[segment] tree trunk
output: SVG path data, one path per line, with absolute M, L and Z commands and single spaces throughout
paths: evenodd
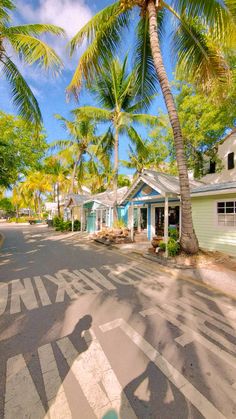
M 59 219 L 61 217 L 60 206 L 60 192 L 59 181 L 57 184 L 57 205 L 58 215 Z
M 118 178 L 119 158 L 119 131 L 117 125 L 115 128 L 115 133 L 114 151 L 114 177 L 113 184 L 114 198 L 113 217 L 113 222 L 117 221 L 118 220 L 117 201 L 117 196 L 118 182 Z
M 73 169 L 72 177 L 71 182 L 71 191 L 69 192 L 73 193 L 74 191 L 74 182 L 76 173 L 76 169 L 80 161 L 80 159 L 82 155 L 82 154 L 83 153 L 79 152 L 77 159 L 75 162 Z
M 156 8 L 159 2 L 152 0 L 148 0 L 148 4 L 147 6 L 149 17 L 149 23 L 150 41 L 153 59 L 157 74 L 164 98 L 173 132 L 176 153 L 176 157 L 179 175 L 182 215 L 181 223 L 182 227 L 180 242 L 182 249 L 188 253 L 193 254 L 197 252 L 199 247 L 197 238 L 193 227 L 191 203 L 189 181 L 183 141 L 181 129 L 176 107 L 164 65 L 161 53 L 157 29 L 157 13 Z

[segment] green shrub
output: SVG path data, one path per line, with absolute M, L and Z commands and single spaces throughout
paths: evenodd
M 61 218 L 57 216 L 53 218 L 53 227 L 59 228 L 58 227 L 60 226 L 61 222 L 63 222 L 62 218 Z
M 180 249 L 180 245 L 175 239 L 171 238 L 168 241 L 167 250 L 168 248 L 168 255 L 173 257 L 177 255 Z
M 166 250 L 166 243 L 163 241 L 162 240 L 159 244 L 160 249 L 164 251 Z
M 169 228 L 169 236 L 170 238 L 175 240 L 176 241 L 177 241 L 179 237 L 179 233 L 177 229 L 175 228 Z
M 12 222 L 21 223 L 25 223 L 29 221 L 29 218 L 27 217 L 17 217 L 19 218 L 15 217 L 13 217 L 11 218 L 7 221 L 11 223 Z
M 126 227 L 126 225 L 124 221 L 125 220 L 119 219 L 117 219 L 117 220 L 113 222 L 113 228 L 121 229 Z
M 74 223 L 74 231 L 80 231 L 81 225 L 80 221 L 79 220 L 75 220 Z
M 169 256 L 173 256 L 172 257 L 177 255 L 180 249 L 180 245 L 179 244 L 175 239 L 171 238 L 169 238 L 167 246 L 168 254 Z M 167 250 L 166 249 L 166 243 L 163 241 L 162 240 L 159 244 L 160 249 L 163 251 Z

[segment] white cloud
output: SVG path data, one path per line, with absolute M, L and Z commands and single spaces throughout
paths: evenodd
M 37 22 L 54 24 L 63 28 L 66 32 L 68 37 L 70 38 L 76 34 L 84 25 L 86 23 L 90 20 L 92 16 L 92 12 L 89 7 L 85 4 L 84 0 L 40 0 L 37 7 L 34 6 L 32 1 L 24 1 L 20 0 L 18 3 L 18 11 L 21 15 L 22 19 L 32 23 Z

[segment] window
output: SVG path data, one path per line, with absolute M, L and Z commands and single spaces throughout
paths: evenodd
M 215 173 L 216 173 L 216 162 L 211 160 L 210 163 L 209 172 L 210 174 Z
M 234 168 L 234 152 L 232 152 L 228 154 L 228 170 L 230 170 Z
M 217 211 L 218 225 L 221 226 L 229 226 L 236 227 L 236 201 L 228 201 L 224 202 L 217 202 Z

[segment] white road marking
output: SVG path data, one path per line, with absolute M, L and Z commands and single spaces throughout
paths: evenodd
M 163 304 L 161 308 L 166 309 L 175 314 L 185 317 L 185 319 L 189 320 L 189 322 L 187 323 L 189 327 L 193 327 L 194 324 L 195 328 L 211 338 L 222 345 L 226 348 L 233 352 L 235 352 L 236 350 L 236 346 L 218 333 L 212 330 L 206 325 L 204 323 L 204 318 L 200 313 L 191 313 L 191 310 L 187 307 L 183 310 L 177 308 L 169 305 L 170 304 Z M 179 305 L 178 301 L 175 305 Z M 215 322 L 213 320 L 211 323 Z
M 23 280 L 24 286 L 22 283 L 18 278 L 18 280 L 14 280 L 11 282 L 12 284 L 11 302 L 10 309 L 10 314 L 13 314 L 21 312 L 21 301 L 22 301 L 27 309 L 30 310 L 37 308 L 38 308 L 38 304 L 33 287 L 32 283 L 30 278 L 24 278 Z
M 101 285 L 105 288 L 109 290 L 113 290 L 117 288 L 111 283 L 111 282 L 106 279 L 104 275 L 103 275 L 95 268 L 91 268 L 90 271 L 83 269 L 80 270 L 80 271 Z
M 209 418 L 222 419 L 226 417 L 210 402 L 174 367 L 151 345 L 137 332 L 122 319 L 120 318 L 121 322 L 119 326 L 125 333 L 146 355 L 151 361 L 153 361 L 158 368 L 166 377 L 170 381 L 176 386 L 179 390 L 199 411 L 204 417 Z M 117 322 L 110 322 L 100 327 L 102 331 L 112 330 L 117 326 Z
M 11 418 L 22 419 L 29 418 L 40 419 L 45 418 L 45 411 L 41 402 L 40 398 L 30 374 L 29 370 L 22 355 L 18 355 L 7 360 L 6 381 L 5 406 L 4 411 L 4 419 L 13 419 Z
M 4 313 L 6 309 L 8 300 L 8 284 L 6 283 L 4 283 L 0 285 L 0 315 Z
M 40 299 L 43 306 L 49 305 L 52 304 L 42 280 L 40 276 L 34 276 L 34 279 L 37 290 L 39 294 Z
M 177 301 L 176 299 L 176 302 L 180 301 L 182 302 L 184 307 L 187 305 L 195 308 L 197 310 L 190 309 L 194 312 L 200 314 L 201 313 L 202 319 L 203 317 L 209 322 L 210 322 L 221 329 L 235 337 L 236 337 L 236 333 L 233 328 L 233 327 L 228 325 L 227 318 L 209 309 L 196 299 L 192 297 L 189 296 L 188 298 L 182 297 Z M 219 321 L 212 319 L 214 318 L 219 320 Z M 224 323 L 226 324 L 221 324 Z
M 58 286 L 55 302 L 63 302 L 66 294 L 72 299 L 76 299 L 79 297 L 73 289 L 71 283 L 67 282 L 62 272 L 58 271 L 60 272 L 55 273 L 54 276 L 50 275 L 44 275 L 47 279 L 53 283 Z
M 184 324 L 171 315 L 163 311 L 161 308 L 155 307 L 152 312 L 151 314 L 148 314 L 147 310 L 142 311 L 139 313 L 143 316 L 157 314 L 177 327 L 185 333 L 189 334 L 189 336 L 192 336 L 192 341 L 196 340 L 206 348 L 233 367 L 234 368 L 236 368 L 235 357 L 229 354 L 222 349 L 218 347 L 203 336 L 201 335 L 190 327 Z M 192 343 L 191 342 L 190 338 L 188 343 Z
M 38 349 L 38 351 L 41 368 L 48 404 L 49 410 L 47 414 L 49 418 L 54 419 L 54 418 L 61 419 L 68 419 L 72 417 L 71 412 L 61 380 L 54 355 L 52 347 L 50 344 L 46 344 Z
M 216 303 L 216 298 L 218 297 L 212 297 L 207 294 L 204 293 L 199 291 L 195 291 L 195 294 L 204 298 L 205 299 L 209 300 L 210 301 L 214 301 L 212 302 Z M 218 300 L 219 306 L 221 306 L 229 310 L 236 310 L 236 307 L 232 304 L 223 302 L 220 300 Z
M 89 404 L 93 410 L 96 417 L 100 419 L 109 409 L 113 409 L 118 413 L 120 410 L 122 399 L 122 407 L 124 407 L 125 415 L 123 416 L 131 419 L 135 419 L 136 417 L 129 403 L 115 374 L 112 369 L 110 364 L 99 343 L 94 334 L 93 333 L 93 338 L 88 349 L 84 352 L 78 355 L 77 351 L 69 339 L 66 337 L 58 341 L 57 344 L 64 356 L 73 374 L 79 383 L 87 399 Z

